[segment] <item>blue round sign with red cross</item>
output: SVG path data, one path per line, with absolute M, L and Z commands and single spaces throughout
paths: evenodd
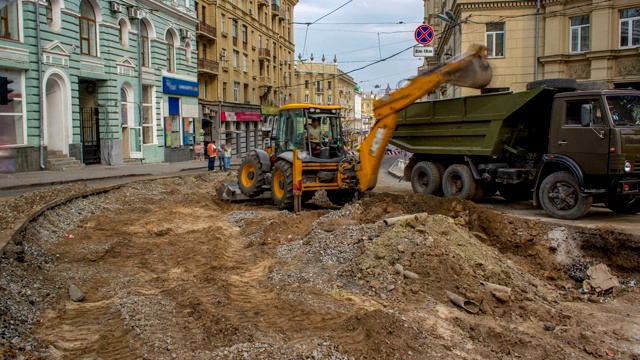
M 414 35 L 415 39 L 418 43 L 422 45 L 426 45 L 430 44 L 433 40 L 435 36 L 435 34 L 434 30 L 430 25 L 426 24 L 422 24 L 416 28 Z

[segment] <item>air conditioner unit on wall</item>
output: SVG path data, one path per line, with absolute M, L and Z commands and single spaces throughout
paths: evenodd
M 180 29 L 180 36 L 184 39 L 190 39 L 191 37 L 191 32 L 189 30 L 185 29 Z
M 129 17 L 138 19 L 139 18 L 141 17 L 141 13 L 140 9 L 132 7 L 129 7 L 128 9 L 128 13 Z
M 117 13 L 121 13 L 122 11 L 122 7 L 120 3 L 113 1 L 111 2 L 110 3 L 110 10 Z

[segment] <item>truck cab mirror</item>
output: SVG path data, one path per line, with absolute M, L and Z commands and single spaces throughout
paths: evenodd
M 586 127 L 590 127 L 592 118 L 592 114 L 593 110 L 592 104 L 584 104 L 582 105 L 581 106 L 581 126 Z

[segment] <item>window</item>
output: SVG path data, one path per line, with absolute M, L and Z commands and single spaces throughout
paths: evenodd
M 123 48 L 126 48 L 128 45 L 129 29 L 129 25 L 126 19 L 122 17 L 119 21 L 119 37 L 120 43 Z
M 316 81 L 316 90 L 317 92 L 321 92 L 322 91 L 321 86 L 321 81 Z
M 201 19 L 203 24 L 205 24 L 207 23 L 206 18 L 206 7 L 207 6 L 203 5 L 201 7 Z M 197 4 L 196 7 L 197 9 Z
M 22 98 L 23 88 L 23 75 L 22 71 L 6 71 L 2 70 L 0 75 L 6 77 L 14 82 L 9 86 L 15 91 L 10 95 L 14 100 L 6 105 L 0 105 L 0 145 L 18 145 L 26 143 L 26 123 L 24 114 L 24 110 Z
M 220 30 L 222 34 L 226 36 L 226 29 L 225 25 L 226 21 L 226 17 L 225 14 L 221 14 L 220 26 Z
M 143 144 L 157 144 L 156 131 L 156 126 L 154 106 L 155 105 L 154 96 L 154 86 L 143 86 Z
M 633 47 L 640 46 L 640 8 L 634 8 L 632 9 L 622 10 L 620 13 L 620 48 L 629 47 Z
M 332 95 L 330 94 L 328 94 L 328 101 L 327 101 L 330 106 L 332 103 Z
M 168 30 L 165 36 L 165 40 L 167 44 L 167 62 L 166 67 L 168 72 L 175 72 L 175 44 L 173 35 L 171 30 Z
M 97 32 L 96 17 L 93 6 L 91 4 L 88 0 L 82 0 L 80 7 L 81 16 L 80 19 L 80 42 L 81 54 L 86 55 L 97 56 Z
M 490 23 L 486 25 L 486 36 L 488 55 L 490 57 L 504 57 L 504 23 Z
M 309 80 L 305 80 L 305 89 L 309 89 L 310 83 L 310 81 Z
M 239 64 L 239 52 L 235 50 L 233 52 L 233 66 L 237 71 Z
M 121 125 L 124 127 L 133 126 L 134 105 L 132 101 L 131 102 L 132 97 L 131 90 L 126 87 L 128 86 L 123 86 L 120 93 L 121 109 Z
M 46 15 L 47 23 L 50 27 L 53 21 L 53 16 L 52 11 L 53 11 L 51 2 L 50 0 L 46 0 L 45 5 Z
M 225 82 L 223 82 L 222 87 L 222 99 L 223 101 L 227 101 L 227 83 Z
M 309 103 L 309 94 L 305 94 L 305 95 L 304 99 L 305 98 L 304 102 L 307 103 Z
M 594 117 L 594 124 L 603 124 L 602 115 L 601 109 L 599 101 L 594 99 L 594 100 L 569 101 L 566 103 L 565 118 L 564 126 L 581 126 L 581 113 L 582 105 L 591 104 Z
M 589 51 L 590 39 L 589 34 L 590 26 L 590 22 L 589 15 L 570 17 L 570 52 L 576 53 Z
M 142 63 L 142 67 L 151 67 L 150 56 L 150 44 L 148 31 L 147 26 L 144 21 L 140 21 L 140 30 L 141 42 L 140 47 Z
M 322 96 L 321 94 L 317 94 L 316 97 L 316 104 L 322 104 Z
M 239 38 L 238 37 L 238 24 L 237 20 L 232 20 L 232 37 L 235 39 Z
M 9 1 L 0 11 L 0 38 L 7 39 L 15 40 L 19 40 L 18 19 L 18 1 Z
M 202 57 L 203 59 L 207 59 L 207 50 L 208 46 L 207 43 L 203 42 L 199 44 L 199 48 L 200 47 L 202 53 Z
M 247 54 L 243 54 L 242 64 L 243 66 L 243 70 L 245 73 L 248 72 L 247 65 L 248 61 L 248 57 Z
M 242 40 L 243 44 L 247 44 L 248 42 L 247 26 L 246 25 L 242 25 Z
M 327 87 L 330 91 L 332 88 L 332 81 L 329 80 L 327 85 L 329 86 Z
M 46 15 L 47 23 L 51 30 L 55 32 L 59 31 L 61 27 L 61 5 L 62 0 L 47 0 L 45 8 L 46 10 Z M 11 3 L 17 3 L 17 1 L 9 1 L 9 6 L 11 6 Z
M 244 84 L 243 87 L 243 98 L 245 103 L 250 103 L 249 92 L 249 86 L 248 84 Z
M 234 102 L 239 102 L 240 100 L 240 83 L 235 81 L 234 80 L 233 87 L 233 96 Z

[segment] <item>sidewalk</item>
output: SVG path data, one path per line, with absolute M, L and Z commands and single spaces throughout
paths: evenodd
M 183 171 L 192 170 L 206 170 L 207 166 L 207 160 L 191 160 L 191 161 L 171 163 L 139 164 L 129 164 L 112 166 L 106 165 L 89 165 L 84 168 L 86 169 L 62 171 L 44 171 L 28 172 L 5 174 L 0 172 L 0 190 L 5 190 L 23 188 L 33 186 L 41 186 L 61 184 L 79 181 L 96 180 L 111 178 L 138 176 L 166 175 Z M 233 158 L 232 167 L 236 167 L 240 161 Z M 216 169 L 218 165 L 216 161 Z

